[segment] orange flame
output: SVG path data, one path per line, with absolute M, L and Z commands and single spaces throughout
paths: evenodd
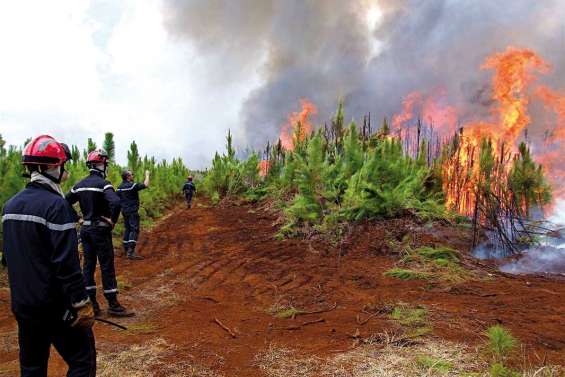
M 291 113 L 288 118 L 288 122 L 282 126 L 279 138 L 284 149 L 290 151 L 294 150 L 295 143 L 298 141 L 302 141 L 311 134 L 313 127 L 310 121 L 310 116 L 313 115 L 313 116 L 317 115 L 317 109 L 315 105 L 307 99 L 302 98 L 300 102 L 302 107 L 301 111 Z M 300 123 L 300 129 L 297 128 Z
M 474 206 L 475 198 L 474 187 L 479 178 L 480 145 L 483 138 L 491 138 L 495 153 L 500 153 L 504 142 L 505 153 L 515 151 L 521 135 L 532 122 L 527 107 L 533 99 L 531 88 L 539 74 L 547 74 L 551 67 L 532 50 L 509 47 L 503 52 L 494 54 L 486 59 L 480 68 L 494 70 L 492 81 L 492 98 L 496 105 L 493 109 L 493 120 L 471 122 L 464 125 L 457 156 L 443 167 L 444 187 L 448 205 L 462 213 L 469 214 Z M 532 152 L 537 161 L 543 164 L 548 178 L 552 184 L 555 198 L 565 197 L 565 191 L 562 187 L 562 181 L 565 176 L 565 167 L 562 167 L 565 155 L 565 150 L 561 145 L 565 140 L 565 95 L 544 86 L 539 85 L 532 91 L 543 103 L 546 110 L 550 110 L 556 114 L 555 126 L 547 133 L 544 148 L 534 145 Z M 419 109 L 424 122 L 433 123 L 440 135 L 452 134 L 456 127 L 458 114 L 456 109 L 442 102 L 446 92 L 441 90 L 426 97 L 417 91 L 407 95 L 402 104 L 402 112 L 393 117 L 393 128 L 399 131 L 407 128 L 414 117 L 414 111 Z M 511 159 L 505 160 L 506 156 L 495 156 L 503 161 L 503 171 L 496 171 L 497 179 L 505 179 L 511 165 Z M 470 176 L 457 186 L 451 178 L 459 172 L 470 172 Z
M 269 160 L 261 160 L 258 165 L 259 172 L 259 176 L 262 177 L 266 177 L 268 174 L 270 166 L 270 164 Z
M 498 107 L 494 110 L 499 119 L 499 127 L 491 130 L 495 138 L 501 138 L 514 145 L 521 131 L 529 124 L 531 120 L 527 112 L 529 97 L 527 91 L 528 87 L 536 78 L 533 72 L 545 73 L 549 72 L 549 65 L 533 51 L 528 49 L 517 49 L 509 46 L 505 52 L 495 54 L 487 58 L 481 69 L 494 69 L 495 73 L 492 80 L 493 92 L 492 98 L 498 103 Z
M 415 117 L 414 113 L 417 111 L 420 118 L 425 122 L 433 126 L 438 133 L 442 136 L 452 135 L 455 132 L 458 120 L 457 109 L 447 104 L 447 94 L 445 89 L 441 88 L 434 91 L 431 95 L 425 96 L 421 93 L 417 91 L 412 92 L 405 97 L 402 102 L 402 113 L 393 115 L 392 122 L 392 129 L 397 132 L 402 129 L 410 126 L 410 121 L 413 121 Z
M 402 127 L 406 126 L 408 122 L 414 118 L 414 108 L 421 104 L 422 100 L 422 96 L 420 92 L 416 91 L 410 93 L 403 99 L 402 104 L 403 108 L 401 114 L 395 114 L 392 119 L 392 130 L 395 131 L 402 129 Z

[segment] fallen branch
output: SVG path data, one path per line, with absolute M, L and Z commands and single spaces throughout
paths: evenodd
M 217 324 L 223 329 L 227 332 L 229 333 L 232 338 L 236 338 L 236 334 L 230 329 L 222 323 L 219 319 L 215 318 L 214 321 Z
M 314 311 L 303 311 L 301 310 L 297 312 L 293 315 L 293 320 L 295 316 L 302 315 L 317 314 L 329 312 L 335 310 L 337 307 L 337 301 L 333 306 L 327 309 L 320 310 Z
M 211 302 L 218 305 L 219 301 L 211 297 L 205 296 L 194 296 L 195 299 L 203 300 Z
M 285 327 L 276 327 L 272 329 L 276 330 L 298 330 L 305 326 L 313 324 L 325 322 L 325 319 L 321 318 L 318 319 L 304 322 L 303 323 L 298 325 Z
M 357 314 L 356 321 L 358 325 L 363 325 L 369 322 L 371 319 L 381 313 L 377 312 L 370 315 L 364 320 L 361 321 L 360 318 L 360 314 Z

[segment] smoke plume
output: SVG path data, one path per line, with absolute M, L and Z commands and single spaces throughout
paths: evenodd
M 490 116 L 489 72 L 478 69 L 486 57 L 509 46 L 533 49 L 554 67 L 546 79 L 556 89 L 565 89 L 565 4 L 559 0 L 534 1 L 524 0 L 481 0 L 464 2 L 451 0 L 426 1 L 420 0 L 363 0 L 353 1 L 331 0 L 289 0 L 283 1 L 249 0 L 234 1 L 224 0 L 164 0 L 165 26 L 174 37 L 191 41 L 205 59 L 209 59 L 214 85 L 225 85 L 259 71 L 259 82 L 246 99 L 241 110 L 242 129 L 237 134 L 244 145 L 260 147 L 268 140 L 275 140 L 289 112 L 298 110 L 300 98 L 307 98 L 316 104 L 319 113 L 318 121 L 323 122 L 333 114 L 338 99 L 343 99 L 348 116 L 358 118 L 370 111 L 378 119 L 400 111 L 402 98 L 415 89 L 429 94 L 440 88 L 444 90 L 451 104 L 462 110 L 458 115 L 461 122 Z

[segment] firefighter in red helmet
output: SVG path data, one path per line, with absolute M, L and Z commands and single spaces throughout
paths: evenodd
M 112 230 L 119 217 L 120 211 L 120 200 L 111 183 L 106 179 L 109 160 L 108 154 L 102 148 L 89 153 L 87 157 L 87 165 L 90 170 L 90 175 L 75 185 L 67 195 L 67 199 L 71 205 L 79 202 L 83 218 L 80 236 L 84 251 L 84 258 L 83 271 L 87 292 L 93 304 L 95 313 L 100 315 L 100 307 L 96 298 L 97 287 L 94 276 L 97 262 L 100 263 L 103 291 L 105 297 L 109 305 L 108 314 L 119 317 L 135 315 L 119 303 L 117 298 L 118 292 L 114 261 L 114 253 L 112 241 Z
M 63 166 L 71 157 L 67 146 L 46 135 L 42 135 L 32 140 L 24 150 L 22 161 L 32 181 L 5 204 L 2 214 L 2 223 L 4 239 L 4 251 L 7 262 L 12 310 L 17 320 L 20 351 L 20 366 L 21 376 L 46 376 L 50 348 L 52 344 L 69 366 L 68 376 L 94 376 L 96 372 L 96 353 L 92 327 L 94 320 L 93 307 L 86 290 L 80 267 L 76 229 L 77 215 L 64 197 L 60 184 L 68 176 Z M 69 322 L 66 315 L 70 311 L 76 314 L 76 318 Z

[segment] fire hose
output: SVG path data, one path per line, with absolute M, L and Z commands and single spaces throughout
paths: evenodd
M 72 324 L 75 320 L 77 318 L 76 313 L 77 312 L 73 309 L 71 310 L 67 310 L 64 315 L 63 317 L 63 321 L 68 324 Z M 127 327 L 124 326 L 109 320 L 96 317 L 94 319 L 97 321 L 110 325 L 114 326 L 123 330 L 127 330 Z

